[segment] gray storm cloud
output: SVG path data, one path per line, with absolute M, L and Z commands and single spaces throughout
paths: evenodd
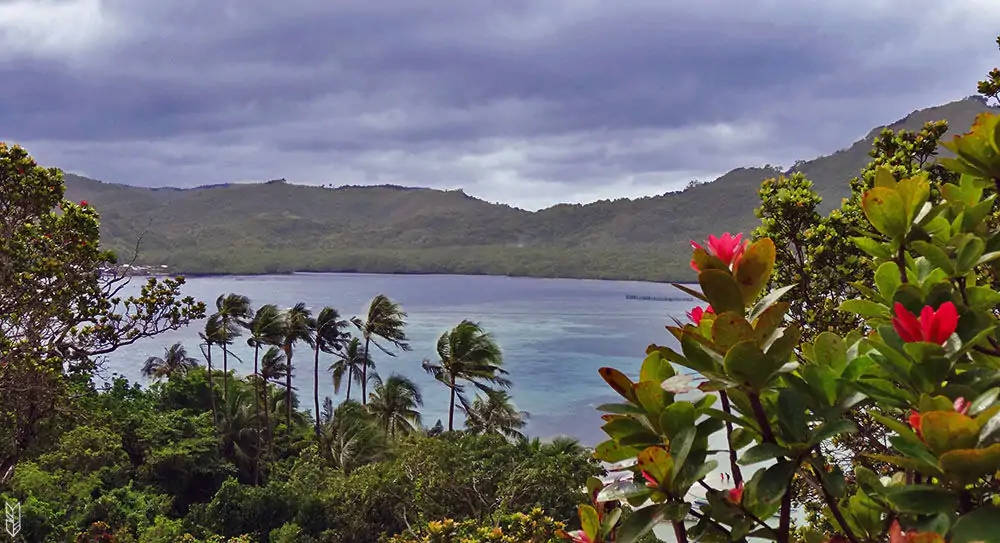
M 913 110 L 973 94 L 976 80 L 1000 61 L 993 42 L 1000 5 L 986 1 L 881 0 L 822 3 L 793 0 L 627 1 L 623 2 L 518 0 L 491 2 L 380 0 L 192 1 L 122 0 L 6 1 L 0 1 L 0 138 L 21 143 L 45 163 L 109 181 L 151 186 L 182 186 L 283 177 L 297 183 L 338 184 L 389 183 L 463 189 L 479 197 L 527 208 L 675 191 L 693 177 L 707 179 L 738 166 L 792 162 L 845 147 L 876 124 L 890 122 Z

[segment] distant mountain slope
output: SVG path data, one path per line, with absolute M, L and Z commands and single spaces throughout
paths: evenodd
M 703 238 L 710 232 L 751 230 L 757 222 L 753 214 L 760 182 L 781 172 L 764 168 L 738 168 L 712 182 L 654 197 L 597 202 L 585 205 L 564 204 L 534 212 L 488 203 L 457 191 L 389 186 L 328 188 L 287 184 L 282 180 L 256 184 L 226 184 L 187 189 L 130 187 L 67 174 L 67 198 L 90 201 L 102 214 L 104 243 L 122 255 L 131 255 L 141 234 L 140 263 L 168 265 L 172 271 L 187 273 L 268 273 L 292 271 L 348 271 L 426 273 L 479 273 L 557 277 L 586 277 L 661 281 L 692 278 L 687 263 L 687 240 Z M 795 165 L 813 181 L 828 210 L 850 193 L 847 182 L 865 166 L 877 128 L 847 149 Z M 915 112 L 888 127 L 916 130 L 930 120 L 949 120 L 953 131 L 965 131 L 978 113 L 992 109 L 975 97 Z

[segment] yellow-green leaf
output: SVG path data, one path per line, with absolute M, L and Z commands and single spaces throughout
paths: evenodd
M 901 238 L 907 230 L 906 213 L 904 202 L 899 193 L 895 190 L 884 187 L 875 187 L 865 193 L 862 200 L 862 206 L 866 216 L 874 228 L 883 234 L 892 238 Z
M 776 258 L 776 253 L 773 241 L 769 238 L 762 238 L 748 247 L 737 265 L 735 272 L 736 281 L 743 295 L 744 304 L 747 305 L 753 302 L 770 279 Z

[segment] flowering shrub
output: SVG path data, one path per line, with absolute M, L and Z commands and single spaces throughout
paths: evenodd
M 970 131 L 945 145 L 956 154 L 940 163 L 960 176 L 957 182 L 940 184 L 941 202 L 930 202 L 931 185 L 925 173 L 897 180 L 888 168 L 877 169 L 874 186 L 863 194 L 862 207 L 873 233 L 851 240 L 872 259 L 875 286 L 855 285 L 863 298 L 845 301 L 839 309 L 864 320 L 862 328 L 842 336 L 828 331 L 802 343 L 799 325 L 786 317 L 790 305 L 780 300 L 794 284 L 764 294 L 775 264 L 775 245 L 766 237 L 751 244 L 729 234 L 708 238 L 707 249 L 693 241 L 692 267 L 698 271 L 699 290 L 677 285 L 709 306 L 691 311 L 688 322 L 667 326 L 680 348 L 650 345 L 636 381 L 614 368 L 600 368 L 600 374 L 623 401 L 600 406 L 608 439 L 596 447 L 595 456 L 628 476 L 607 485 L 591 481 L 592 504 L 579 506 L 580 529 L 560 536 L 573 542 L 633 542 L 659 524 L 670 525 L 676 541 L 743 541 L 754 538 L 786 543 L 794 540 L 792 483 L 803 480 L 821 497 L 833 534 L 808 534 L 808 542 L 971 542 L 1000 540 L 1000 337 L 997 324 L 1000 293 L 979 282 L 980 272 L 1000 266 L 1000 232 L 989 225 L 1000 183 L 1000 116 L 983 114 Z M 837 438 L 856 431 L 854 416 L 863 411 L 885 427 L 894 454 L 872 454 L 871 458 L 895 467 L 896 473 L 883 478 L 861 466 L 840 465 L 834 452 Z M 723 487 L 708 479 L 723 461 L 733 480 Z M 636 509 L 622 521 L 620 503 Z
M 501 517 L 495 525 L 491 523 L 487 525 L 474 519 L 457 522 L 451 519 L 430 522 L 416 534 L 401 534 L 388 539 L 386 543 L 554 543 L 561 540 L 555 534 L 565 526 L 545 515 L 541 508 L 535 508 L 529 513 L 517 513 Z

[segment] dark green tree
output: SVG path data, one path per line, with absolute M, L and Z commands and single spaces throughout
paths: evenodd
M 262 449 L 260 441 L 264 433 L 263 427 L 267 425 L 267 417 L 261 419 L 260 410 L 260 399 L 263 393 L 262 389 L 267 388 L 267 382 L 260 376 L 259 354 L 262 346 L 270 346 L 275 352 L 272 357 L 281 355 L 279 350 L 273 347 L 282 343 L 284 329 L 283 314 L 275 304 L 266 304 L 257 310 L 247 327 L 250 336 L 247 341 L 248 345 L 254 348 L 254 371 L 253 375 L 255 419 L 260 426 L 257 433 L 258 442 L 256 450 L 259 455 Z M 259 458 L 255 463 L 255 484 L 259 483 Z
M 101 248 L 98 211 L 86 202 L 73 203 L 64 199 L 65 187 L 61 170 L 39 166 L 23 148 L 0 143 L 0 276 L 0 400 L 0 485 L 9 480 L 20 458 L 42 433 L 55 414 L 66 408 L 66 381 L 93 373 L 97 358 L 130 344 L 178 328 L 204 316 L 204 304 L 180 295 L 184 278 L 148 279 L 136 297 L 118 296 L 131 277 L 129 266 L 119 266 L 116 255 Z
M 216 314 L 221 325 L 221 344 L 223 352 L 223 384 L 224 400 L 228 391 L 228 362 L 229 346 L 233 344 L 234 339 L 241 335 L 241 329 L 248 325 L 248 321 L 253 315 L 249 298 L 243 295 L 232 293 L 219 296 L 216 301 Z
M 178 342 L 165 349 L 163 357 L 154 356 L 147 358 L 141 371 L 144 376 L 148 378 L 155 378 L 170 377 L 175 374 L 182 375 L 188 371 L 198 366 L 197 360 L 189 356 L 184 346 Z
M 466 429 L 473 434 L 494 434 L 501 435 L 510 439 L 524 439 L 525 435 L 521 431 L 526 424 L 527 412 L 517 410 L 508 392 L 501 390 L 487 390 L 485 399 L 478 394 L 466 411 Z
M 393 346 L 404 351 L 409 351 L 410 347 L 405 333 L 406 319 L 407 315 L 398 304 L 383 294 L 379 294 L 371 301 L 365 320 L 355 317 L 351 321 L 362 334 L 364 341 L 364 360 L 371 360 L 369 346 L 373 344 L 384 353 L 390 356 L 395 356 L 394 352 L 380 344 L 375 338 L 381 338 Z M 362 366 L 361 384 L 362 388 L 362 404 L 367 403 L 368 364 Z
M 468 320 L 464 320 L 453 329 L 442 334 L 437 343 L 438 362 L 423 361 L 423 368 L 437 380 L 449 388 L 449 416 L 448 431 L 454 431 L 454 417 L 456 397 L 467 412 L 470 407 L 470 403 L 464 392 L 464 387 L 461 381 L 467 381 L 483 392 L 491 392 L 496 387 L 507 388 L 512 383 L 503 376 L 507 373 L 503 368 L 503 360 L 501 351 L 491 334 L 487 333 L 479 324 Z
M 346 400 L 350 401 L 352 381 L 361 384 L 363 377 L 367 372 L 366 368 L 374 372 L 374 363 L 367 356 L 358 337 L 351 337 L 344 348 L 342 352 L 338 353 L 338 357 L 329 369 L 332 373 L 335 394 L 338 393 L 345 377 L 347 383 Z
M 294 345 L 299 342 L 304 342 L 310 346 L 314 345 L 315 320 L 312 316 L 311 311 L 301 302 L 286 311 L 283 319 L 284 327 L 281 347 L 285 355 L 285 362 L 288 368 L 285 373 L 286 383 L 285 387 L 286 397 L 287 433 L 291 434 L 293 405 L 292 398 L 293 353 Z
M 390 437 L 409 434 L 421 426 L 421 418 L 418 410 L 423 404 L 423 399 L 419 389 L 413 381 L 403 376 L 392 374 L 383 382 L 376 384 L 370 396 L 367 408 L 375 417 L 383 429 Z
M 347 335 L 345 329 L 348 325 L 348 321 L 342 320 L 338 311 L 331 307 L 324 307 L 317 316 L 315 322 L 314 359 L 314 413 L 315 419 L 314 430 L 318 440 L 321 430 L 319 388 L 319 364 L 320 352 L 335 354 L 343 349 Z

